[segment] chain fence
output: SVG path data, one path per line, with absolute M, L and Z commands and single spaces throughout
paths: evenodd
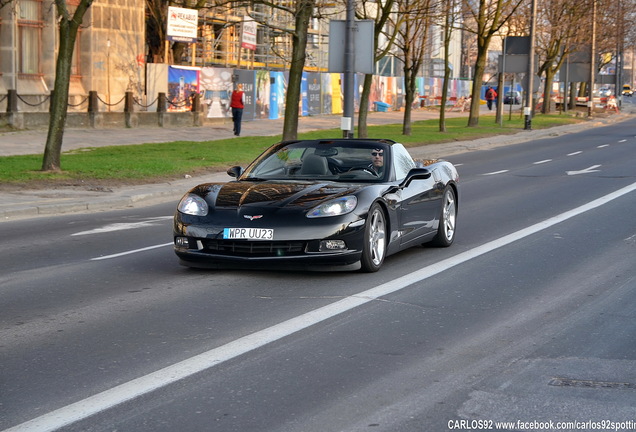
M 157 106 L 157 112 L 167 112 L 170 106 L 174 110 L 188 108 L 187 111 L 194 111 L 198 106 L 199 95 L 177 100 L 169 100 L 164 93 L 159 93 L 157 97 L 149 103 L 145 103 L 130 92 L 126 92 L 120 100 L 112 103 L 103 99 L 95 91 L 91 91 L 88 95 L 83 96 L 81 100 L 73 102 L 73 97 L 69 97 L 68 106 L 74 108 L 78 108 L 87 105 L 87 112 L 100 112 L 99 106 L 105 106 L 109 108 L 118 106 L 124 104 L 124 112 L 134 112 L 136 105 L 141 111 L 145 111 L 152 107 Z M 42 99 L 37 102 L 32 102 L 33 95 L 20 95 L 14 90 L 10 90 L 5 94 L 0 96 L 0 104 L 6 101 L 7 105 L 6 113 L 21 111 L 18 108 L 18 101 L 28 107 L 33 108 L 41 107 L 48 102 L 50 106 L 54 93 L 52 93 L 44 97 L 36 96 Z

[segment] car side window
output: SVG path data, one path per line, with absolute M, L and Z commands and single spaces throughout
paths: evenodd
M 396 175 L 396 180 L 400 181 L 400 180 L 404 179 L 410 170 L 416 167 L 416 165 L 412 158 L 406 149 L 403 145 L 398 143 L 399 144 L 393 144 L 391 148 L 392 154 L 392 160 L 394 171 Z

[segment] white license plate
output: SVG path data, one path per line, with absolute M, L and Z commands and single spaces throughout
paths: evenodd
M 235 239 L 258 240 L 273 240 L 274 231 L 273 229 L 255 228 L 225 228 L 223 232 L 223 239 Z

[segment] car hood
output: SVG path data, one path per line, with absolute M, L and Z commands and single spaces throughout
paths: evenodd
M 191 192 L 203 197 L 209 205 L 217 209 L 241 208 L 246 206 L 280 208 L 289 207 L 310 208 L 330 199 L 345 195 L 354 194 L 364 186 L 357 185 L 344 185 L 327 182 L 323 183 L 295 182 L 263 182 L 235 181 L 227 183 L 213 183 L 200 185 L 191 190 Z

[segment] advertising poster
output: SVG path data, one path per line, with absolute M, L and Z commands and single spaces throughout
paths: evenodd
M 255 114 L 255 118 L 260 119 L 265 119 L 269 118 L 270 92 L 270 72 L 266 70 L 258 70 L 256 73 L 256 93 Z
M 331 74 L 325 73 L 320 74 L 321 78 L 321 87 L 322 107 L 322 111 L 320 112 L 327 114 L 332 112 L 332 93 L 331 78 Z
M 299 116 L 308 116 L 309 111 L 308 110 L 308 90 L 307 73 L 303 71 L 301 79 L 301 91 L 299 105 Z
M 192 106 L 192 95 L 199 93 L 199 68 L 194 68 L 170 66 L 168 72 L 168 111 L 177 112 L 183 112 L 190 111 Z
M 331 114 L 338 114 L 343 112 L 343 104 L 342 83 L 341 74 L 335 73 L 331 73 L 331 86 L 332 108 Z
M 201 81 L 202 102 L 207 108 L 207 118 L 216 118 L 231 117 L 231 113 L 229 107 L 230 102 L 229 97 L 232 89 L 233 69 L 229 68 L 220 68 L 204 67 L 201 71 Z
M 244 103 L 243 120 L 250 120 L 255 118 L 255 102 L 256 98 L 255 85 L 256 81 L 255 76 L 255 71 L 251 70 L 235 69 L 234 72 L 236 83 L 242 84 L 244 93 Z
M 284 114 L 285 94 L 285 78 L 283 72 L 273 71 L 275 72 L 270 72 L 270 111 L 269 119 L 278 119 Z
M 320 73 L 311 72 L 307 74 L 307 107 L 308 115 L 317 115 L 321 114 L 321 80 Z

